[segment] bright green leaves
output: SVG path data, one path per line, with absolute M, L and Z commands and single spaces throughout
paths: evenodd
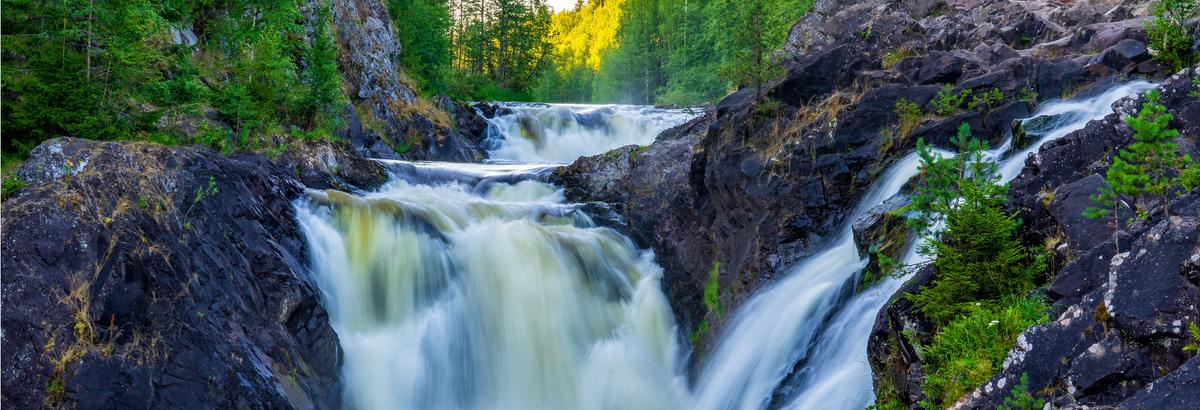
M 1153 5 L 1151 11 L 1155 18 L 1144 23 L 1144 27 L 1147 31 L 1148 45 L 1154 51 L 1153 58 L 1164 63 L 1175 72 L 1193 64 L 1197 61 L 1197 57 L 1191 49 L 1193 33 L 1195 29 L 1187 23 L 1188 19 L 1196 13 L 1197 7 L 1197 0 L 1160 0 Z

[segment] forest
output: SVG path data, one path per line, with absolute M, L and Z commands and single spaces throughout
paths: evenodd
M 398 24 L 407 51 L 405 64 L 429 94 L 447 93 L 459 99 L 692 105 L 715 101 L 737 86 L 751 84 L 778 71 L 773 51 L 783 43 L 792 24 L 812 6 L 812 0 L 609 0 L 577 1 L 573 9 L 551 12 L 543 0 L 393 0 L 388 3 L 393 16 L 403 16 L 407 24 Z
M 65 135 L 102 140 L 135 139 L 170 144 L 204 144 L 222 151 L 278 147 L 278 141 L 329 136 L 344 124 L 345 94 L 330 9 L 333 3 L 278 0 L 149 1 L 145 0 L 4 0 L 3 121 L 4 156 L 18 160 L 44 139 Z M 423 99 L 439 95 L 478 102 L 487 100 L 692 105 L 713 102 L 738 86 L 759 83 L 779 73 L 774 51 L 784 40 L 791 25 L 811 6 L 813 0 L 578 0 L 572 9 L 554 12 L 544 0 L 389 0 L 385 3 L 401 44 L 402 81 L 416 88 Z

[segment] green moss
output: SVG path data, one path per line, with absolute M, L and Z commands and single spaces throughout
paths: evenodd
M 720 262 L 715 260 L 709 272 L 709 277 L 704 289 L 704 303 L 708 310 L 715 313 L 718 319 L 723 315 L 722 308 L 720 303 L 719 272 Z

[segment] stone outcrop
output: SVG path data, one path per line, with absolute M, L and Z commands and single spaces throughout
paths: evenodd
M 846 222 L 846 214 L 877 176 L 897 155 L 911 150 L 919 138 L 936 146 L 953 149 L 950 138 L 966 122 L 976 136 L 998 144 L 1013 132 L 1013 120 L 1029 116 L 1038 102 L 1089 92 L 1128 76 L 1166 76 L 1143 52 L 1145 34 L 1136 16 L 1144 13 L 1143 5 L 1103 0 L 1064 3 L 997 0 L 926 1 L 869 1 L 819 0 L 793 29 L 782 51 L 786 75 L 758 90 L 749 86 L 725 98 L 715 108 L 708 126 L 692 123 L 689 133 L 701 137 L 687 149 L 675 147 L 681 155 L 642 157 L 642 152 L 658 152 L 665 138 L 644 149 L 622 148 L 616 152 L 580 160 L 559 174 L 573 176 L 562 180 L 571 200 L 619 202 L 633 238 L 654 249 L 666 271 L 666 288 L 682 326 L 693 330 L 702 320 L 719 330 L 719 318 L 699 301 L 710 268 L 719 263 L 720 304 L 726 312 L 822 244 L 827 235 Z M 612 178 L 613 172 L 643 173 L 688 168 L 687 179 L 647 179 L 634 185 L 631 178 Z M 650 200 L 665 194 L 688 200 L 693 206 L 663 211 Z M 973 95 L 942 114 L 937 113 L 946 86 L 953 93 Z M 902 117 L 895 107 L 902 100 L 916 105 L 917 116 Z M 639 226 L 636 215 L 654 215 L 653 221 Z M 632 168 L 620 163 L 637 154 Z M 678 220 L 662 230 L 659 220 Z M 706 337 L 700 338 L 699 352 L 707 350 Z M 684 252 L 672 244 L 694 246 Z
M 1144 101 L 1140 98 L 1128 98 L 1114 104 L 1115 113 L 1057 141 L 1047 144 L 1027 161 L 1010 194 L 1012 205 L 1028 223 L 1022 232 L 1031 239 L 1061 236 L 1054 250 L 1055 258 L 1062 261 L 1049 288 L 1057 319 L 1024 332 L 1006 360 L 1000 374 L 958 403 L 959 408 L 989 407 L 1003 402 L 1008 391 L 998 387 L 1027 374 L 1031 389 L 1055 406 L 1117 406 L 1123 408 L 1160 408 L 1176 400 L 1195 399 L 1200 387 L 1196 380 L 1195 359 L 1181 349 L 1190 341 L 1186 325 L 1200 322 L 1200 284 L 1194 278 L 1200 256 L 1200 191 L 1170 199 L 1170 214 L 1155 208 L 1147 218 L 1122 228 L 1114 241 L 1112 220 L 1091 220 L 1078 216 L 1090 201 L 1087 197 L 1105 185 L 1101 176 L 1116 151 L 1133 143 L 1132 132 L 1121 117 L 1134 114 Z M 1163 103 L 1175 117 L 1171 125 L 1181 131 L 1180 147 L 1195 157 L 1200 130 L 1200 100 L 1193 96 L 1196 89 L 1192 80 L 1200 77 L 1200 65 L 1170 77 L 1159 86 Z
M 387 179 L 382 167 L 325 142 L 294 145 L 274 161 L 252 153 L 225 157 L 207 148 L 60 138 L 43 142 L 15 174 L 28 185 L 3 202 L 3 343 L 3 402 L 14 407 L 56 406 L 87 408 L 333 408 L 340 405 L 340 348 L 306 265 L 307 249 L 295 218 L 292 201 L 308 187 L 371 188 Z
M 350 104 L 346 109 L 347 127 L 343 132 L 359 155 L 375 158 L 437 160 L 465 162 L 478 162 L 487 154 L 477 146 L 481 135 L 461 132 L 456 126 L 456 121 L 445 108 L 417 97 L 413 85 L 404 83 L 401 79 L 406 77 L 400 64 L 401 45 L 387 10 L 380 0 L 334 0 L 331 5 L 337 34 L 339 71 L 344 75 L 348 87 Z M 468 116 L 473 111 L 464 111 Z

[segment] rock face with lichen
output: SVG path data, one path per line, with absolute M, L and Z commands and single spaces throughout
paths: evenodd
M 1115 153 L 1133 143 L 1132 131 L 1121 118 L 1135 114 L 1145 99 L 1134 96 L 1116 102 L 1112 114 L 1058 140 L 1048 142 L 1026 162 L 1021 174 L 1011 184 L 1009 204 L 1024 222 L 1020 231 L 1028 243 L 1044 243 L 1051 254 L 1051 279 L 1045 290 L 1053 302 L 1051 322 L 1030 328 L 1020 335 L 998 375 L 956 403 L 955 408 L 992 408 L 1003 403 L 1023 374 L 1028 377 L 1028 389 L 1055 407 L 1092 406 L 1116 406 L 1122 408 L 1174 408 L 1166 404 L 1200 402 L 1200 384 L 1195 383 L 1200 369 L 1187 364 L 1191 355 L 1181 349 L 1190 341 L 1185 326 L 1200 321 L 1200 193 L 1195 191 L 1171 200 L 1169 216 L 1159 210 L 1114 234 L 1112 217 L 1093 220 L 1081 215 L 1093 203 L 1089 197 L 1106 185 L 1103 176 Z M 921 400 L 921 361 L 912 344 L 929 340 L 933 327 L 902 295 L 931 282 L 930 269 L 925 269 L 908 283 L 879 314 L 871 337 L 870 354 L 878 388 L 893 389 L 900 400 L 910 404 Z M 1175 119 L 1170 125 L 1181 131 L 1180 148 L 1195 155 L 1200 129 L 1200 101 L 1193 96 L 1193 78 L 1200 77 L 1200 67 L 1193 67 L 1168 78 L 1159 87 L 1163 103 Z
M 346 108 L 347 126 L 343 132 L 358 153 L 368 157 L 395 159 L 399 158 L 472 162 L 481 161 L 486 154 L 478 145 L 481 135 L 458 131 L 455 117 L 474 116 L 474 111 L 455 111 L 453 115 L 444 108 L 416 97 L 414 86 L 401 81 L 406 77 L 400 63 L 401 46 L 392 19 L 383 3 L 378 0 L 334 0 L 332 4 L 333 19 L 337 29 L 338 63 L 348 85 L 348 95 L 351 105 Z
M 3 338 L 3 402 L 18 407 L 54 406 L 88 408 L 333 408 L 338 406 L 340 348 L 306 265 L 306 248 L 294 216 L 292 201 L 308 187 L 369 188 L 387 179 L 382 167 L 327 143 L 310 143 L 293 147 L 273 161 L 253 153 L 225 157 L 207 148 L 58 138 L 39 145 L 16 174 L 28 185 L 3 202 Z

